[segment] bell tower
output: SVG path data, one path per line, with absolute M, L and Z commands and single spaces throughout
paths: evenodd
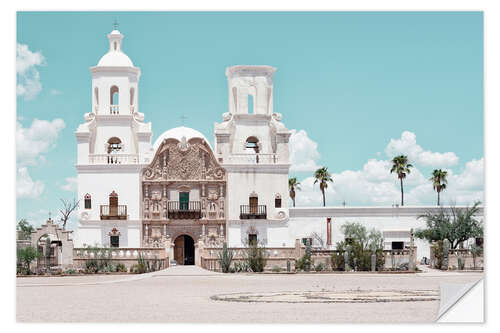
M 91 76 L 92 109 L 84 115 L 85 122 L 80 125 L 75 133 L 78 146 L 77 164 L 78 180 L 78 197 L 87 204 L 79 206 L 79 245 L 97 243 L 104 246 L 116 244 L 132 247 L 140 245 L 140 200 L 139 177 L 141 168 L 149 163 L 153 153 L 151 123 L 144 123 L 144 114 L 139 112 L 138 86 L 141 71 L 123 51 L 123 36 L 116 28 L 107 35 L 109 48 L 107 53 L 100 59 L 97 65 L 90 68 Z M 121 238 L 117 243 L 110 244 L 109 233 L 115 227 Z
M 288 197 L 288 184 L 289 160 L 288 143 L 291 133 L 281 121 L 282 115 L 273 111 L 274 90 L 273 79 L 275 68 L 270 66 L 257 66 L 239 65 L 226 68 L 228 84 L 228 112 L 223 114 L 223 122 L 215 125 L 215 153 L 219 161 L 228 173 L 227 187 L 228 215 L 228 233 L 230 246 L 242 246 L 251 229 L 260 234 L 251 233 L 253 239 L 257 238 L 257 242 L 266 241 L 268 246 L 282 246 L 282 244 L 269 244 L 273 239 L 288 239 L 287 228 L 269 228 L 269 220 L 279 224 L 288 222 L 288 200 L 281 200 Z M 283 232 L 284 235 L 270 235 L 274 232 Z

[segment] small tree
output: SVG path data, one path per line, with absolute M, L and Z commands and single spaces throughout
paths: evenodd
M 376 266 L 380 269 L 383 265 L 384 261 L 383 252 L 383 238 L 381 232 L 375 229 L 367 230 L 366 227 L 359 223 L 346 223 L 340 227 L 346 240 L 337 243 L 337 250 L 340 254 L 344 254 L 347 250 L 349 253 L 349 261 L 347 264 L 357 270 L 366 271 L 371 270 L 371 255 L 376 253 Z M 344 261 L 337 255 L 332 258 L 332 266 L 334 260 L 336 266 L 339 267 L 339 262 Z
M 24 219 L 19 220 L 17 224 L 16 230 L 19 231 L 20 231 L 22 238 L 26 240 L 31 239 L 31 234 L 33 230 L 34 232 L 34 228 L 26 219 L 22 218 Z
M 400 155 L 393 158 L 392 161 L 393 164 L 390 173 L 396 173 L 400 181 L 401 195 L 401 206 L 404 206 L 404 198 L 403 179 L 405 179 L 407 175 L 411 172 L 410 168 L 414 167 L 413 166 L 412 164 L 408 163 L 408 157 L 404 155 Z
M 415 234 L 416 238 L 425 239 L 430 242 L 443 240 L 447 239 L 450 243 L 452 249 L 455 249 L 462 242 L 471 238 L 483 236 L 483 221 L 476 218 L 479 208 L 480 202 L 476 202 L 472 207 L 460 208 L 452 206 L 448 209 L 440 208 L 438 212 L 434 213 L 430 211 L 417 217 L 426 220 L 426 224 L 427 228 L 423 229 L 418 229 Z
M 69 220 L 71 213 L 77 209 L 79 204 L 79 199 L 78 201 L 74 198 L 72 202 L 68 201 L 64 199 L 60 199 L 62 203 L 63 206 L 59 211 L 61 215 L 60 217 L 60 221 L 62 224 L 62 228 L 65 229 L 68 220 Z
M 263 272 L 267 262 L 267 259 L 265 253 L 265 249 L 264 244 L 254 241 L 248 241 L 248 247 L 246 250 L 246 255 L 245 260 L 249 268 L 253 272 Z
M 328 182 L 334 183 L 330 173 L 329 174 L 328 169 L 327 167 L 323 167 L 318 169 L 314 172 L 314 176 L 315 180 L 314 183 L 315 185 L 318 181 L 319 182 L 321 193 L 322 191 L 323 202 L 323 206 L 326 206 L 326 201 L 325 192 L 328 186 Z
M 30 264 L 41 256 L 41 254 L 36 248 L 29 246 L 18 250 L 17 253 L 18 260 L 23 264 L 26 271 L 28 275 L 29 275 L 31 271 L 30 268 Z

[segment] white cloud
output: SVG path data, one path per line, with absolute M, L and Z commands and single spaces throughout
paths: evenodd
M 17 122 L 16 127 L 16 140 L 17 162 L 19 166 L 28 165 L 34 165 L 45 157 L 40 154 L 45 153 L 55 146 L 55 143 L 61 130 L 66 127 L 63 120 L 58 118 L 51 121 L 34 119 L 30 127 L 28 128 L 24 128 L 21 123 Z
M 290 160 L 291 166 L 290 171 L 295 172 L 313 171 L 319 168 L 316 161 L 321 157 L 317 149 L 318 145 L 317 143 L 309 138 L 305 130 L 301 130 L 297 131 L 293 128 L 289 141 Z
M 404 131 L 399 139 L 391 139 L 385 150 L 388 157 L 391 158 L 399 154 L 407 155 L 411 163 L 415 165 L 429 166 L 438 168 L 456 165 L 459 159 L 455 153 L 451 152 L 440 153 L 424 150 L 421 146 L 416 143 L 416 135 L 413 133 L 408 131 Z
M 27 100 L 33 99 L 42 89 L 42 85 L 40 81 L 40 75 L 37 69 L 37 66 L 41 66 L 45 64 L 45 59 L 40 51 L 36 52 L 30 51 L 28 45 L 17 43 L 16 52 L 16 63 L 17 83 L 16 90 L 17 96 L 22 96 Z
M 76 192 L 77 188 L 77 177 L 67 177 L 66 179 L 65 177 L 66 183 L 66 184 L 60 186 L 63 190 L 72 192 Z
M 30 198 L 34 199 L 39 197 L 42 193 L 44 189 L 44 183 L 38 180 L 33 181 L 26 167 L 18 168 L 17 175 L 16 190 L 16 194 L 17 198 Z
M 348 170 L 332 174 L 333 184 L 329 183 L 326 193 L 327 206 L 341 206 L 344 200 L 347 206 L 370 205 L 382 205 L 389 206 L 400 203 L 400 182 L 396 175 L 390 173 L 391 160 L 369 159 L 360 170 Z M 446 205 L 454 203 L 459 204 L 471 204 L 477 200 L 484 201 L 484 159 L 468 161 L 460 173 L 455 174 L 452 170 L 448 170 L 448 188 L 441 193 L 441 202 Z M 418 163 L 414 167 L 404 181 L 405 205 L 436 205 L 437 196 L 428 177 L 423 175 L 419 168 Z M 308 177 L 300 181 L 302 190 L 296 192 L 296 200 L 297 206 L 322 206 L 322 196 L 318 184 L 314 184 L 314 177 Z M 413 142 L 406 147 L 412 147 L 414 152 L 421 152 L 415 156 L 423 157 L 440 153 L 425 152 L 411 137 L 413 133 L 405 132 L 402 136 L 406 140 L 392 140 L 387 147 L 401 149 L 402 142 Z M 441 156 L 435 159 L 433 163 L 444 163 L 445 157 Z M 451 163 L 454 159 L 449 158 L 447 163 Z M 446 153 L 454 156 L 458 159 L 454 153 Z M 400 152 L 410 155 L 407 151 Z

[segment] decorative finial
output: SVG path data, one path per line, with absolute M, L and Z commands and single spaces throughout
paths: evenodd
M 114 30 L 117 30 L 119 26 L 119 24 L 117 20 L 116 18 L 113 24 Z
M 49 220 L 51 220 L 51 214 L 50 210 L 48 214 L 49 216 Z

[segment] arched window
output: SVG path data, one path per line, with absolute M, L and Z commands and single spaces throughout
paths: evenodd
M 91 209 L 91 195 L 87 193 L 84 198 L 84 208 L 87 209 Z
M 109 199 L 109 215 L 112 216 L 117 216 L 118 214 L 118 194 L 113 190 L 111 194 L 110 192 Z
M 252 136 L 248 138 L 247 138 L 245 146 L 247 152 L 259 153 L 258 139 L 256 137 Z
M 113 114 L 119 114 L 119 88 L 115 85 L 110 88 L 110 113 Z
M 97 87 L 94 88 L 95 104 L 98 105 L 99 105 L 99 104 L 98 88 Z
M 122 144 L 121 140 L 117 137 L 113 137 L 109 139 L 107 143 L 108 143 L 107 153 L 109 154 L 116 153 L 120 152 L 122 148 Z
M 275 197 L 275 208 L 281 208 L 281 196 L 280 194 L 276 194 Z
M 251 94 L 249 94 L 248 97 L 248 113 L 251 114 L 251 113 L 255 113 L 254 106 L 254 96 Z

